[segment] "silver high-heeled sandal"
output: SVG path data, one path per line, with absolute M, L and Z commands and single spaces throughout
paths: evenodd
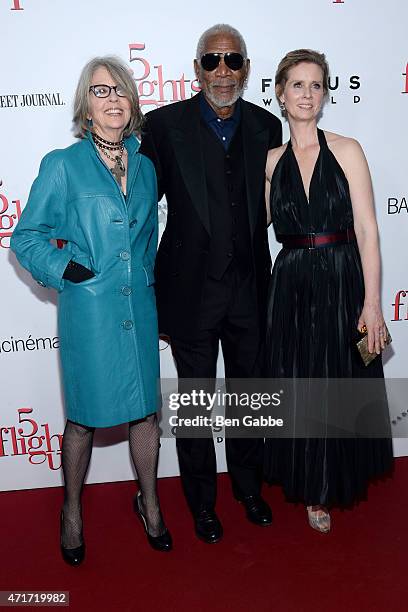
M 329 512 L 321 506 L 307 506 L 307 510 L 309 525 L 314 529 L 322 533 L 328 533 L 331 528 L 331 521 Z

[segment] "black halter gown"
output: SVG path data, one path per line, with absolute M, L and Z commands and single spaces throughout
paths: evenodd
M 267 360 L 269 376 L 275 378 L 330 378 L 366 377 L 383 378 L 382 357 L 378 357 L 366 368 L 354 346 L 357 325 L 364 301 L 364 282 L 360 257 L 356 242 L 312 249 L 298 248 L 283 248 L 276 259 L 273 270 L 268 308 Z M 309 505 L 333 505 L 348 506 L 365 495 L 368 481 L 389 471 L 392 465 L 392 444 L 390 438 L 322 438 L 266 439 L 265 476 L 267 481 L 281 483 L 287 499 Z M 308 202 L 297 161 L 290 142 L 278 163 L 272 177 L 270 203 L 272 219 L 276 235 L 299 234 L 342 231 L 353 227 L 353 214 L 348 183 L 343 171 L 327 144 L 324 132 L 318 128 L 320 150 L 312 176 Z M 389 423 L 387 405 L 384 401 L 384 420 Z M 322 409 L 331 410 L 329 404 Z

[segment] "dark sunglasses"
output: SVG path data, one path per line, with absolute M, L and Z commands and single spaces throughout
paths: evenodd
M 219 65 L 222 57 L 224 61 L 227 67 L 234 71 L 242 69 L 244 63 L 244 59 L 241 54 L 236 52 L 232 52 L 222 53 L 215 52 L 213 53 L 207 53 L 202 56 L 200 61 L 202 68 L 206 71 L 212 71 L 216 69 Z

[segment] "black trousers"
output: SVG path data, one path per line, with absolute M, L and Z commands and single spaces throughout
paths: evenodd
M 172 351 L 175 360 L 179 379 L 179 392 L 185 391 L 191 383 L 191 379 L 206 379 L 206 390 L 214 392 L 216 373 L 216 367 L 220 341 L 223 353 L 226 383 L 228 392 L 228 379 L 237 378 L 260 377 L 262 346 L 259 329 L 255 282 L 253 274 L 242 280 L 233 262 L 221 280 L 207 279 L 204 288 L 202 307 L 198 334 L 190 341 L 178 338 L 171 338 Z M 177 437 L 176 442 L 183 489 L 191 511 L 195 514 L 204 509 L 214 509 L 216 498 L 216 460 L 213 436 L 204 438 L 191 438 Z M 235 496 L 259 495 L 262 481 L 264 439 L 227 438 L 225 442 L 227 464 Z M 190 379 L 183 384 L 183 379 Z

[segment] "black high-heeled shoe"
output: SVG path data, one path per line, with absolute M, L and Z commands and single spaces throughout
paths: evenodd
M 142 494 L 140 490 L 135 497 L 133 502 L 134 510 L 137 515 L 141 521 L 143 526 L 149 543 L 152 548 L 159 551 L 166 552 L 172 550 L 172 540 L 171 535 L 167 528 L 165 529 L 164 533 L 158 536 L 153 536 L 149 534 L 147 525 L 147 521 L 145 516 L 141 508 L 141 502 Z
M 64 518 L 63 511 L 61 511 L 60 520 L 60 547 L 63 560 L 67 563 L 72 566 L 77 566 L 81 564 L 84 559 L 85 555 L 85 545 L 84 541 L 79 547 L 73 548 L 65 548 L 62 543 L 62 539 L 63 523 Z

